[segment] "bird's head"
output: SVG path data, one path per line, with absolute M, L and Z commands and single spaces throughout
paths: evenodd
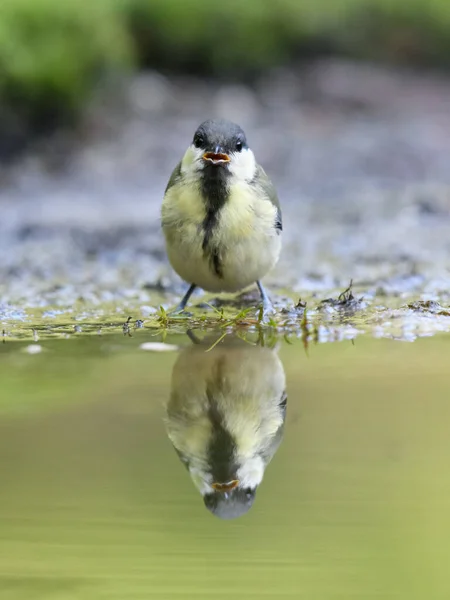
M 207 176 L 213 177 L 225 174 L 242 181 L 252 181 L 256 171 L 256 163 L 254 155 L 247 143 L 246 135 L 240 126 L 227 120 L 207 120 L 198 127 L 194 135 L 193 139 L 182 160 L 181 169 L 184 174 L 192 177 Z

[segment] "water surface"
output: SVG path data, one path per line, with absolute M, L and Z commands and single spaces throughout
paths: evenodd
M 264 348 L 238 341 L 216 376 L 229 383 L 223 389 L 241 401 L 263 382 L 266 390 L 272 381 L 274 398 L 285 375 L 287 398 L 285 426 L 250 510 L 238 518 L 225 521 L 210 512 L 168 436 L 167 404 L 175 387 L 195 401 L 196 376 L 200 389 L 216 367 L 224 342 L 211 349 L 193 344 L 186 335 L 168 336 L 166 342 L 183 348 L 181 352 L 147 352 L 139 346 L 158 339 L 138 330 L 132 336 L 89 336 L 66 340 L 43 340 L 39 354 L 26 353 L 27 344 L 6 341 L 0 348 L 0 598 L 7 600 L 83 600 L 165 598 L 291 597 L 320 600 L 358 598 L 449 598 L 448 566 L 450 523 L 448 360 L 450 337 L 442 334 L 408 343 L 360 336 L 353 342 L 310 345 L 306 351 L 301 340 L 266 340 Z M 245 406 L 235 405 L 237 422 L 245 416 Z M 182 354 L 186 364 L 175 378 Z

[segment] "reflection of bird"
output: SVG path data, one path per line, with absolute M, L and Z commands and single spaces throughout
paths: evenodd
M 285 375 L 282 364 L 275 349 L 248 344 L 237 338 L 229 336 L 209 352 L 205 352 L 212 343 L 200 342 L 183 350 L 173 367 L 171 394 L 167 407 L 166 423 L 168 435 L 180 458 L 187 468 L 208 509 L 221 518 L 233 518 L 244 514 L 252 505 L 257 487 L 261 483 L 265 468 L 275 453 L 281 441 L 286 409 Z
M 265 312 L 270 312 L 273 306 L 259 280 L 276 264 L 280 253 L 282 223 L 281 212 L 276 192 L 266 173 L 256 162 L 252 150 L 248 147 L 245 134 L 238 125 L 224 120 L 208 120 L 199 126 L 183 158 L 172 173 L 166 189 L 162 209 L 162 226 L 165 237 L 169 260 L 175 271 L 191 286 L 176 310 L 184 309 L 192 293 L 197 286 L 211 292 L 237 292 L 256 282 L 259 288 Z

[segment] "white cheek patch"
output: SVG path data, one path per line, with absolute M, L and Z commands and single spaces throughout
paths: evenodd
M 264 464 L 262 458 L 258 456 L 253 457 L 253 458 L 246 460 L 242 466 L 237 470 L 237 477 L 239 481 L 239 487 L 244 488 L 248 487 L 253 488 L 257 487 L 262 481 L 264 473 Z
M 196 146 L 190 145 L 186 151 L 183 157 L 181 164 L 181 171 L 185 176 L 193 175 L 197 172 L 202 168 L 202 157 L 203 151 L 194 147 Z
M 242 150 L 241 152 L 236 152 L 231 155 L 231 160 L 229 166 L 229 170 L 233 176 L 240 180 L 248 182 L 252 180 L 256 171 L 256 162 L 252 150 L 247 148 Z
M 195 486 L 201 494 L 203 496 L 214 491 L 211 484 L 210 480 L 209 482 L 210 476 L 204 473 L 199 469 L 195 467 L 191 467 L 189 470 L 191 478 Z

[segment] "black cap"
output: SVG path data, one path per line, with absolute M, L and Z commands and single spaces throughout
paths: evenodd
M 247 147 L 246 135 L 240 126 L 230 121 L 219 119 L 212 119 L 203 122 L 197 129 L 194 135 L 193 143 L 198 147 L 208 150 L 212 150 L 219 146 L 225 152 L 230 152 L 239 151 Z
M 221 519 L 231 519 L 239 517 L 247 513 L 253 504 L 256 492 L 256 490 L 237 488 L 226 494 L 219 492 L 212 493 L 204 495 L 204 503 L 208 510 Z

